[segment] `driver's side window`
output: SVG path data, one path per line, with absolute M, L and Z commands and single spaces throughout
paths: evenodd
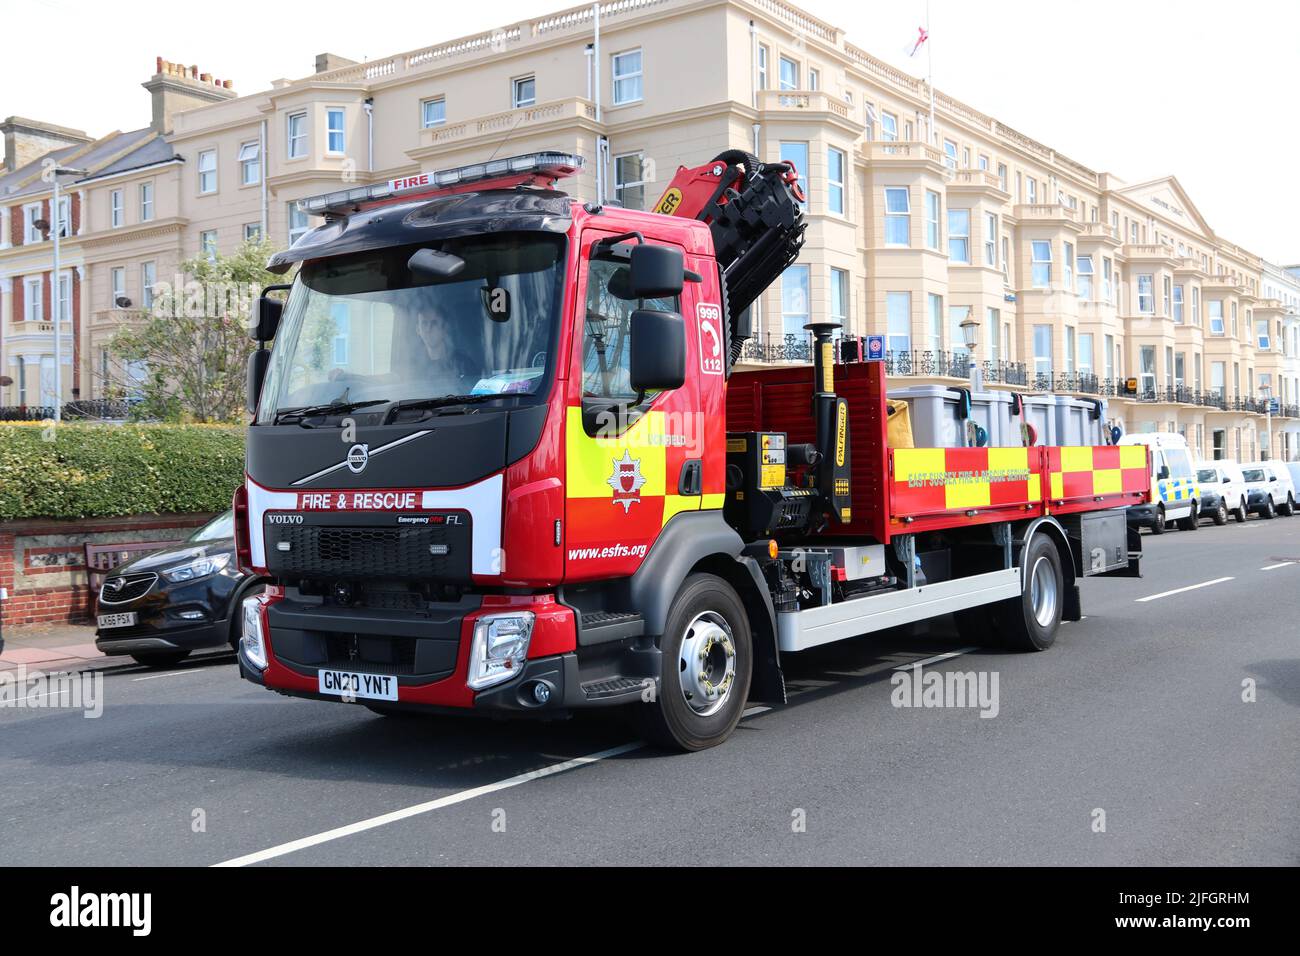
M 607 400 L 612 403 L 630 402 L 636 400 L 636 392 L 631 386 L 629 376 L 630 345 L 630 317 L 639 308 L 665 311 L 679 311 L 678 297 L 639 300 L 620 297 L 615 291 L 628 288 L 629 270 L 626 262 L 598 259 L 589 262 L 582 356 L 583 366 L 583 398 Z

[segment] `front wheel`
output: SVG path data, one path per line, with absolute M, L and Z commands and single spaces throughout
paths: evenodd
M 1285 504 L 1279 508 L 1279 512 L 1284 516 L 1292 516 L 1295 511 L 1295 503 L 1292 495 L 1288 492 L 1287 500 Z
M 1275 518 L 1277 514 L 1277 510 L 1270 496 L 1265 499 L 1265 503 L 1262 510 L 1262 517 L 1266 519 L 1271 519 Z
M 1158 506 L 1151 526 L 1151 533 L 1154 535 L 1163 535 L 1166 529 L 1166 521 L 1165 512 L 1163 506 Z
M 1054 542 L 1045 535 L 1037 534 L 1030 542 L 1024 565 L 1025 571 L 1021 596 L 998 603 L 993 611 L 1004 644 L 1015 651 L 1039 651 L 1048 649 L 1055 641 L 1064 606 L 1065 588 L 1060 554 Z
M 661 676 L 659 689 L 653 701 L 632 706 L 640 730 L 651 742 L 669 749 L 700 751 L 724 742 L 740 720 L 747 698 L 752 672 L 752 640 L 748 619 L 739 596 L 725 580 L 709 573 L 690 574 L 680 589 L 669 612 L 661 644 Z

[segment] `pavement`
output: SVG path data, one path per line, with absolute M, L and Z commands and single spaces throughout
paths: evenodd
M 306 865 L 846 864 L 1293 865 L 1300 863 L 1300 687 L 1300 517 L 1145 537 L 1144 578 L 1084 581 L 1084 621 L 1064 625 L 1055 647 L 1041 654 L 1017 654 L 962 644 L 945 618 L 918 632 L 867 636 L 783 659 L 792 700 L 781 708 L 752 707 L 730 742 L 700 754 L 670 756 L 645 746 L 617 714 L 596 711 L 553 724 L 460 718 L 383 718 L 357 706 L 285 698 L 239 680 L 231 654 L 216 654 L 162 671 L 118 664 L 100 667 L 102 716 L 87 720 L 88 707 L 0 707 L 0 856 L 7 864 Z M 919 661 L 926 673 L 998 678 L 996 717 L 972 707 L 898 707 L 896 682 Z
M 130 660 L 126 657 L 108 657 L 94 646 L 95 626 L 91 624 L 43 624 L 4 628 L 3 636 L 3 648 L 0 652 L 0 672 L 23 666 L 54 670 L 77 669 L 92 663 L 119 663 Z

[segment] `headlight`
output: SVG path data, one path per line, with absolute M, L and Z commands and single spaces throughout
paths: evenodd
M 222 570 L 229 564 L 231 557 L 229 552 L 215 555 L 198 557 L 186 563 L 161 572 L 163 578 L 172 583 L 178 583 L 192 580 L 208 576 Z
M 244 598 L 242 605 L 242 628 L 241 645 L 246 659 L 260 670 L 267 666 L 267 656 L 262 628 L 261 601 L 259 596 Z
M 475 622 L 469 663 L 468 686 L 478 690 L 506 681 L 517 674 L 527 655 L 534 619 L 532 611 L 485 615 Z

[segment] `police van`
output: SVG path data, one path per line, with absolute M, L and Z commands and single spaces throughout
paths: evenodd
M 1189 447 L 1183 435 L 1169 433 L 1126 434 L 1119 441 L 1119 445 L 1145 445 L 1151 450 L 1151 496 L 1149 502 L 1128 507 L 1128 521 L 1130 525 L 1150 528 L 1153 534 L 1162 534 L 1170 523 L 1175 523 L 1181 530 L 1196 530 L 1199 526 L 1199 487 Z

